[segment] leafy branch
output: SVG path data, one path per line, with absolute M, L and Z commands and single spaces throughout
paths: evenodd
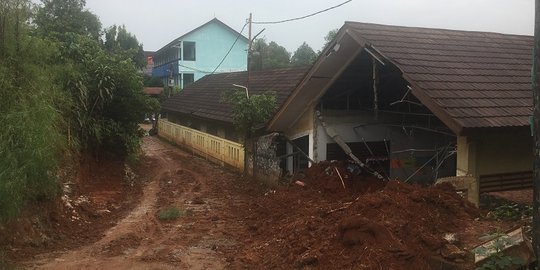
M 252 95 L 248 98 L 244 90 L 231 90 L 225 92 L 222 99 L 226 103 L 230 104 L 233 115 L 233 121 L 236 128 L 243 138 L 245 140 L 251 138 L 256 131 L 264 126 L 273 113 L 276 107 L 276 98 L 275 93 L 271 92 L 260 94 Z

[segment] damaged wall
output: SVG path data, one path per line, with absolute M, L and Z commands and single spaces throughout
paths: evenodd
M 247 167 L 248 173 L 253 176 L 253 178 L 268 184 L 273 185 L 277 184 L 281 176 L 280 160 L 277 157 L 277 146 L 279 134 L 277 133 L 273 133 L 255 138 L 254 142 L 256 147 L 255 148 L 256 153 L 254 154 L 251 146 L 246 147 L 246 153 L 248 156 L 248 163 Z M 254 156 L 257 158 L 254 160 Z
M 315 140 L 313 139 L 316 135 L 316 131 L 313 129 L 314 123 L 314 110 L 312 105 L 303 114 L 295 124 L 294 126 L 284 132 L 284 136 L 293 141 L 301 138 L 308 135 L 309 144 L 308 149 L 303 150 L 311 159 L 316 160 L 317 153 L 312 150 L 318 148 L 314 144 Z M 289 172 L 293 172 L 295 170 L 293 155 L 286 158 L 285 164 L 286 164 L 284 169 Z M 286 143 L 286 154 L 291 154 L 296 151 L 291 144 Z
M 437 158 L 435 149 L 449 147 L 450 152 L 455 144 L 455 138 L 450 134 L 446 135 L 424 130 L 384 125 L 400 123 L 401 116 L 394 114 L 387 114 L 379 113 L 377 122 L 374 122 L 374 113 L 363 111 L 335 111 L 327 110 L 323 112 L 324 121 L 340 135 L 346 143 L 361 142 L 385 142 L 388 146 L 386 153 L 389 157 L 390 173 L 389 177 L 393 179 L 407 180 L 415 171 L 414 182 L 431 183 L 436 178 L 455 175 L 455 155 L 447 158 L 436 174 Z M 320 160 L 325 160 L 327 155 L 327 144 L 335 142 L 326 133 L 320 124 L 317 127 L 317 155 Z M 444 156 L 440 155 L 439 160 Z

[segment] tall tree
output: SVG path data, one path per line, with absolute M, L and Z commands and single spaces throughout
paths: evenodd
M 266 60 L 263 64 L 263 68 L 266 69 L 279 68 L 286 67 L 290 65 L 290 54 L 284 47 L 277 44 L 277 43 L 272 41 L 268 45 L 266 56 Z
M 92 17 L 96 18 L 91 22 L 100 22 L 95 16 L 84 9 L 85 0 L 43 0 L 44 5 L 38 10 L 37 32 L 59 44 L 61 58 L 58 58 L 59 71 L 56 80 L 70 100 L 68 107 L 63 110 L 64 116 L 69 122 L 73 134 L 83 152 L 92 153 L 97 157 L 101 152 L 107 152 L 121 157 L 137 152 L 142 134 L 137 123 L 143 119 L 145 111 L 149 111 L 147 98 L 142 94 L 142 78 L 135 63 L 140 46 L 136 38 L 123 27 L 114 27 L 108 30 L 105 44 L 99 40 L 99 24 L 85 24 L 87 18 Z
M 290 66 L 290 53 L 282 46 L 272 41 L 268 45 L 263 37 L 254 41 L 252 48 L 253 50 L 253 54 L 251 58 L 251 62 L 250 66 L 252 70 L 264 70 L 269 69 L 286 67 Z
M 120 26 L 114 25 L 105 30 L 105 37 L 104 46 L 109 52 L 117 54 L 125 54 L 125 56 L 132 59 L 134 63 L 138 68 L 142 68 L 146 66 L 146 60 L 144 55 L 143 46 L 139 42 L 135 36 L 127 31 L 124 25 Z
M 59 40 L 63 40 L 63 36 L 68 33 L 81 35 L 89 37 L 95 40 L 99 40 L 101 33 L 101 24 L 97 16 L 89 11 L 84 9 L 86 3 L 85 0 L 42 0 L 42 5 L 36 14 L 34 22 L 38 27 L 38 31 L 43 36 L 53 37 Z
M 317 57 L 317 53 L 305 42 L 302 43 L 294 53 L 291 59 L 291 65 L 296 66 L 300 66 L 309 65 L 313 63 L 316 59 Z
M 59 157 L 64 145 L 65 139 L 60 131 L 63 122 L 61 116 L 58 112 L 57 105 L 64 102 L 58 88 L 53 81 L 55 74 L 55 68 L 50 64 L 58 55 L 54 43 L 30 35 L 31 4 L 29 0 L 1 0 L 0 5 L 0 121 L 2 125 L 0 135 L 0 223 L 15 216 L 27 201 L 44 199 L 55 195 L 58 190 L 58 185 L 54 176 Z

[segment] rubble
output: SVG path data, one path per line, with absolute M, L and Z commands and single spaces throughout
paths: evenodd
M 257 228 L 246 243 L 244 254 L 256 268 L 267 269 L 284 269 L 284 265 L 295 265 L 300 268 L 333 269 L 433 269 L 435 264 L 452 265 L 453 269 L 473 269 L 474 265 L 471 254 L 456 232 L 461 232 L 474 225 L 476 218 L 480 217 L 480 210 L 457 194 L 452 186 L 448 184 L 426 187 L 404 183 L 395 180 L 387 181 L 353 170 L 348 170 L 348 162 L 324 162 L 316 165 L 305 171 L 301 181 L 305 183 L 305 187 L 294 185 L 279 189 L 271 196 L 263 196 L 249 208 L 253 211 L 246 217 L 247 225 Z M 320 252 L 324 256 L 306 256 L 308 249 Z M 268 242 L 270 233 L 275 240 Z M 259 256 L 251 255 L 256 249 Z M 341 172 L 341 179 L 334 168 Z M 342 180 L 347 188 L 343 189 Z
M 524 264 L 529 264 L 535 260 L 531 241 L 523 234 L 523 228 L 520 227 L 516 229 L 506 232 L 508 233 L 495 234 L 490 240 L 479 245 L 473 249 L 474 255 L 474 259 L 476 266 L 482 266 L 492 256 L 500 254 L 516 259 Z

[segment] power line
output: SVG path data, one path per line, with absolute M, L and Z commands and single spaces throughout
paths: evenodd
M 180 64 L 177 64 L 181 67 L 183 67 L 191 70 L 196 71 L 203 73 L 207 73 L 208 74 L 212 73 L 211 71 L 207 71 L 205 70 L 199 69 L 192 67 Z
M 352 1 L 353 0 L 349 0 L 342 3 L 325 9 L 300 17 L 288 19 L 277 21 L 271 21 L 251 22 L 254 24 L 277 24 L 282 23 L 299 20 L 314 16 L 321 13 L 337 8 L 348 3 Z
M 216 67 L 211 73 L 212 74 L 214 74 L 219 67 L 220 67 L 232 50 L 240 37 L 245 28 L 248 24 L 248 22 L 246 22 L 239 33 L 238 34 L 235 40 L 226 54 L 222 59 L 218 65 Z

